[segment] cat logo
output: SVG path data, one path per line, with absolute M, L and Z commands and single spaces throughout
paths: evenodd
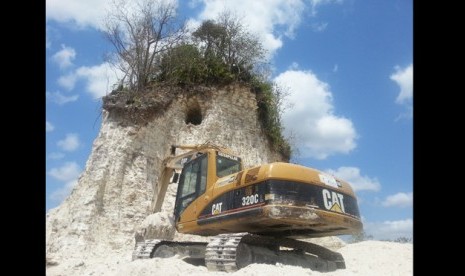
M 323 189 L 322 192 L 323 196 L 324 206 L 327 210 L 341 213 L 345 213 L 345 211 L 343 199 L 344 199 L 343 195 L 336 192 L 327 190 L 328 189 Z
M 214 204 L 212 206 L 212 215 L 216 215 L 221 213 L 222 209 L 222 202 Z

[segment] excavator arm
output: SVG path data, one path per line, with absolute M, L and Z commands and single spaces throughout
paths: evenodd
M 199 154 L 202 149 L 212 148 L 212 145 L 208 144 L 202 145 L 172 145 L 170 152 L 171 156 L 164 159 L 162 172 L 160 176 L 160 180 L 157 184 L 154 195 L 152 199 L 151 209 L 152 213 L 160 212 L 166 193 L 167 189 L 171 179 L 176 172 L 177 177 L 175 175 L 173 182 L 177 182 L 177 178 L 179 175 L 185 163 L 196 158 Z M 182 154 L 176 155 L 176 149 L 189 150 L 188 152 Z

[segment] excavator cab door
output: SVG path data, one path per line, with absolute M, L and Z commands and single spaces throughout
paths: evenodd
M 188 220 L 194 220 L 196 211 L 195 206 L 191 206 L 195 200 L 205 193 L 207 182 L 207 176 L 208 154 L 204 153 L 193 159 L 185 163 L 180 176 L 177 193 L 174 214 L 176 222 L 177 220 L 178 222 L 182 214 L 187 208 L 193 212 L 192 216 L 188 216 Z

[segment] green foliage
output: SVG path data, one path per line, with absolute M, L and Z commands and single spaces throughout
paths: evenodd
M 373 236 L 369 234 L 367 235 L 365 231 L 362 231 L 356 234 L 352 235 L 351 240 L 350 239 L 349 243 L 355 243 L 373 239 Z
M 193 38 L 199 43 L 205 43 L 201 47 L 203 51 L 204 56 L 208 58 L 216 58 L 221 57 L 221 54 L 224 42 L 227 35 L 226 29 L 225 27 L 215 23 L 213 20 L 205 20 L 202 24 L 197 30 L 192 33 Z
M 360 233 L 352 235 L 350 241 L 349 239 L 349 243 L 355 243 L 364 241 L 369 240 L 373 240 L 373 236 L 369 234 L 365 234 L 367 233 L 364 231 L 360 232 Z M 403 243 L 412 243 L 413 241 L 414 240 L 410 237 L 399 237 L 393 240 L 391 239 L 381 239 L 380 241 L 392 242 Z
M 287 140 L 283 136 L 283 129 L 280 117 L 281 115 L 279 103 L 280 100 L 278 92 L 278 88 L 271 83 L 255 78 L 252 83 L 252 90 L 256 93 L 258 109 L 258 115 L 261 123 L 274 149 L 281 153 L 285 158 L 290 159 L 291 153 L 291 148 Z
M 207 56 L 204 61 L 205 61 L 205 65 L 207 69 L 207 73 L 204 82 L 206 85 L 217 84 L 222 85 L 231 83 L 234 79 L 234 75 L 230 72 L 225 64 L 218 58 L 213 56 L 209 57 Z
M 160 64 L 160 73 L 158 76 L 158 81 L 171 83 L 177 85 L 185 85 L 198 84 L 204 80 L 207 72 L 205 65 L 198 49 L 194 45 L 182 44 L 165 53 L 162 58 Z
M 183 86 L 204 85 L 208 86 L 217 85 L 226 85 L 235 82 L 240 82 L 250 85 L 257 98 L 259 120 L 273 148 L 289 160 L 291 155 L 291 148 L 288 142 L 283 136 L 283 129 L 280 117 L 282 112 L 280 104 L 283 96 L 278 87 L 266 80 L 264 74 L 253 71 L 263 59 L 265 52 L 258 39 L 244 30 L 240 21 L 228 13 L 223 13 L 216 21 L 210 20 L 204 21 L 199 28 L 192 33 L 192 41 L 188 43 L 186 41 L 170 47 L 157 55 L 150 73 L 152 84 L 162 84 L 166 86 Z M 119 87 L 120 91 L 124 87 Z
M 218 69 L 228 72 L 227 77 L 236 80 L 248 82 L 252 81 L 253 69 L 264 57 L 265 51 L 258 38 L 245 31 L 239 19 L 235 17 L 231 14 L 226 12 L 221 14 L 216 21 L 210 20 L 204 21 L 202 24 L 192 35 L 205 59 L 216 64 L 222 64 Z
M 107 61 L 119 69 L 124 75 L 121 81 L 133 92 L 140 92 L 145 90 L 150 84 L 157 72 L 158 62 L 161 54 L 184 41 L 187 29 L 184 23 L 179 24 L 175 17 L 176 15 L 176 6 L 169 1 L 136 0 L 136 1 L 115 0 L 111 4 L 103 22 L 103 35 L 113 46 L 115 51 L 114 55 L 107 55 Z
M 235 81 L 250 82 L 254 74 L 253 69 L 258 60 L 263 59 L 264 51 L 259 41 L 248 33 L 243 31 L 239 21 L 233 18 L 223 16 L 221 22 L 217 23 L 211 20 L 204 21 L 200 27 L 192 33 L 194 42 L 191 44 L 184 43 L 169 50 L 162 55 L 159 69 L 160 69 L 157 80 L 178 85 L 197 84 L 214 85 L 222 85 L 229 84 Z
M 411 237 L 399 237 L 395 239 L 394 242 L 403 243 L 412 243 L 413 241 Z
M 234 81 L 234 75 L 228 69 L 226 65 L 219 59 L 213 56 L 203 56 L 195 45 L 184 44 L 170 50 L 163 55 L 160 65 L 160 73 L 156 80 L 160 82 L 183 86 L 188 85 L 196 85 L 200 84 L 209 85 L 215 85 L 228 84 Z

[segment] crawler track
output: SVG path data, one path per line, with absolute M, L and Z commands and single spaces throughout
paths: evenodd
M 236 234 L 222 234 L 217 236 L 207 245 L 205 259 L 205 263 L 209 270 L 233 272 L 252 263 L 265 263 L 272 264 L 281 263 L 305 267 L 321 272 L 332 271 L 345 268 L 345 262 L 341 254 L 312 243 L 305 242 L 286 238 L 279 238 L 242 233 Z
M 213 237 L 209 243 L 195 242 L 183 242 L 167 241 L 155 239 L 136 243 L 135 249 L 133 253 L 133 260 L 159 257 L 163 258 L 170 257 L 177 255 L 186 262 L 198 265 L 206 265 L 210 271 L 217 271 L 234 272 L 250 264 L 255 263 L 275 264 L 279 263 L 310 268 L 315 271 L 326 272 L 345 268 L 345 263 L 341 254 L 330 250 L 316 244 L 285 238 L 280 238 L 244 233 L 235 233 L 233 234 L 223 234 Z

